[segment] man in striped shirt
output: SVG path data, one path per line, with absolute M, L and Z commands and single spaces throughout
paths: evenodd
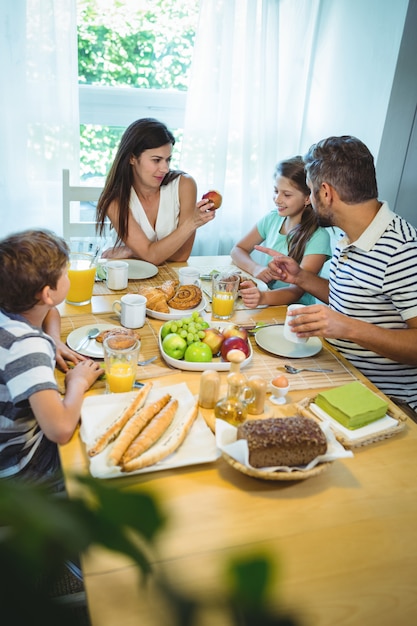
M 407 221 L 391 211 L 387 204 L 379 201 L 373 155 L 360 140 L 352 136 L 328 137 L 312 146 L 305 157 L 308 184 L 311 191 L 311 201 L 321 226 L 337 226 L 346 234 L 336 246 L 332 259 L 328 280 L 301 269 L 293 260 L 268 249 L 256 247 L 274 257 L 269 266 L 280 280 L 295 284 L 328 305 L 315 304 L 293 313 L 292 329 L 301 337 L 308 338 L 314 336 L 324 337 L 383 392 L 417 411 L 417 231 Z

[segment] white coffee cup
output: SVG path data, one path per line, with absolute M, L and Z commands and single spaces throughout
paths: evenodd
M 287 307 L 287 314 L 285 320 L 283 334 L 286 339 L 294 343 L 306 343 L 307 338 L 301 338 L 297 336 L 297 335 L 288 324 L 289 320 L 295 320 L 294 316 L 289 316 L 288 313 L 290 311 L 304 307 L 306 305 L 298 304 L 292 304 Z
M 128 284 L 128 277 L 129 265 L 127 262 L 120 260 L 112 260 L 107 262 L 104 266 L 104 270 L 106 274 L 106 283 L 108 288 L 114 290 L 121 290 L 126 288 Z
M 201 284 L 199 279 L 200 273 L 199 269 L 187 266 L 179 269 L 179 279 L 180 285 L 189 285 L 193 284 L 199 286 Z
M 113 301 L 112 309 L 120 318 L 121 325 L 127 328 L 139 328 L 143 326 L 145 322 L 146 312 L 146 299 L 144 296 L 137 294 L 124 294 L 120 300 Z

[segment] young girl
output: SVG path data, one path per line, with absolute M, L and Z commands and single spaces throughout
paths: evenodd
M 256 245 L 260 244 L 292 257 L 305 269 L 318 274 L 326 260 L 331 257 L 330 237 L 325 229 L 318 226 L 316 215 L 310 203 L 310 191 L 306 183 L 304 164 L 302 157 L 298 156 L 279 162 L 274 173 L 274 202 L 277 208 L 266 215 L 234 246 L 231 252 L 232 259 L 237 266 L 268 284 L 269 291 L 261 291 L 248 280 L 241 283 L 241 293 L 244 304 L 249 308 L 255 308 L 259 305 L 287 305 L 293 303 L 309 304 L 314 302 L 314 298 L 296 286 L 275 280 L 268 266 L 271 257 L 266 256 L 264 266 L 258 263 L 250 256 Z

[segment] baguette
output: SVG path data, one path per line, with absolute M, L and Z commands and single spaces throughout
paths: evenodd
M 152 382 L 147 382 L 139 391 L 134 399 L 129 406 L 124 409 L 123 411 L 96 440 L 87 452 L 90 457 L 97 455 L 110 443 L 118 436 L 122 429 L 129 420 L 144 404 L 153 384 Z
M 155 416 L 129 446 L 120 460 L 119 465 L 124 465 L 142 454 L 158 441 L 167 430 L 173 420 L 178 407 L 178 400 L 172 398 L 169 403 Z
M 177 450 L 183 442 L 196 419 L 198 415 L 198 403 L 195 403 L 191 409 L 178 419 L 174 428 L 166 437 L 162 437 L 156 444 L 143 454 L 129 462 L 124 464 L 121 468 L 123 472 L 131 472 L 154 464 L 164 459 Z
M 132 417 L 130 419 L 123 428 L 110 453 L 108 459 L 108 463 L 110 466 L 114 466 L 118 464 L 124 453 L 131 443 L 135 438 L 159 411 L 169 402 L 171 398 L 170 394 L 166 394 L 156 401 L 149 404 L 144 407 Z

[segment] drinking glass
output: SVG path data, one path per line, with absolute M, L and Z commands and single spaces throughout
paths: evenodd
M 82 253 L 78 253 L 70 252 L 68 275 L 70 282 L 70 287 L 66 297 L 66 302 L 78 306 L 89 304 L 91 302 L 96 272 L 96 261 L 93 255 Z
M 232 316 L 240 282 L 240 277 L 236 274 L 215 274 L 212 279 L 212 317 L 221 320 L 227 320 Z
M 106 388 L 108 392 L 116 393 L 131 391 L 135 380 L 141 342 L 137 339 L 131 338 L 123 338 L 126 343 L 126 347 L 119 347 L 120 338 L 109 336 L 103 343 L 105 362 L 106 382 Z

